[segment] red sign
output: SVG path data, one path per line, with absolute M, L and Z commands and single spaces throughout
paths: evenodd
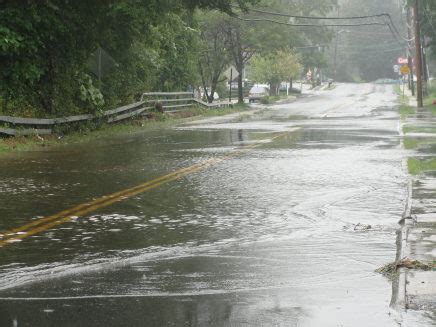
M 401 65 L 408 64 L 408 59 L 404 57 L 399 57 L 397 61 L 399 65 L 400 64 Z

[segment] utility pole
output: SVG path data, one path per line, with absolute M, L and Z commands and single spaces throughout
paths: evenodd
M 335 27 L 335 41 L 334 58 L 334 80 L 336 83 L 337 77 L 337 58 L 338 42 L 338 38 L 339 34 L 337 29 L 339 28 Z M 337 16 L 339 17 L 340 12 L 340 8 L 338 4 L 337 11 Z
M 337 80 L 337 57 L 338 41 L 338 33 L 336 32 L 335 44 L 334 53 L 334 77 L 335 83 Z
M 408 65 L 410 69 L 409 78 L 409 88 L 412 92 L 412 96 L 415 96 L 415 88 L 414 79 L 413 66 L 413 62 L 411 54 L 412 46 L 412 42 L 410 41 L 412 38 L 412 19 L 410 9 L 408 5 L 407 8 L 407 25 L 408 45 L 407 53 Z
M 232 88 L 233 72 L 233 68 L 231 68 L 230 73 L 230 78 L 229 93 L 229 102 L 232 103 Z
M 419 0 L 414 0 L 414 20 L 415 36 L 416 58 L 415 67 L 416 65 L 417 87 L 417 104 L 418 108 L 423 108 L 423 96 L 422 73 L 422 68 L 423 70 L 422 61 L 422 51 L 421 47 L 420 26 L 420 17 L 419 4 Z
M 427 60 L 425 48 L 426 46 L 424 38 L 421 39 L 422 55 L 422 61 L 423 77 L 424 81 L 423 86 L 423 92 L 424 96 L 427 96 L 428 94 L 427 85 L 428 87 L 429 78 L 428 73 Z

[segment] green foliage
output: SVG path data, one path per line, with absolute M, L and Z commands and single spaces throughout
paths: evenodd
M 428 90 L 427 88 L 428 93 L 428 97 L 435 98 L 436 96 L 436 81 L 434 80 L 432 81 L 428 84 Z
M 430 43 L 431 48 L 433 57 L 436 57 L 436 2 L 433 0 L 422 0 L 421 4 L 422 20 L 422 30 L 425 35 L 429 37 Z
M 187 5 L 190 9 L 197 7 L 205 9 L 217 9 L 228 13 L 232 13 L 232 9 L 231 5 L 237 5 L 242 8 L 246 9 L 248 4 L 254 4 L 259 0 L 238 0 L 234 1 L 228 0 L 212 0 L 214 1 L 208 0 L 183 0 L 183 3 Z
M 103 106 L 104 105 L 104 101 L 103 96 L 98 88 L 95 87 L 91 78 L 88 74 L 83 73 L 78 79 L 79 86 L 80 92 L 80 98 L 83 102 L 88 103 L 92 106 L 99 107 Z
M 188 12 L 182 10 L 177 14 L 173 12 L 162 13 L 160 20 L 149 25 L 147 33 L 140 34 L 129 47 L 119 52 L 117 48 L 112 49 L 108 46 L 106 47 L 118 64 L 102 79 L 102 92 L 106 100 L 111 107 L 135 101 L 144 91 L 183 91 L 190 85 L 197 85 L 196 49 L 196 43 L 197 32 L 189 25 L 194 25 Z
M 408 161 L 408 169 L 410 174 L 415 175 L 421 174 L 421 173 L 429 171 L 436 171 L 436 159 L 421 160 L 414 158 L 409 158 Z
M 218 94 L 226 93 L 222 72 L 232 61 L 240 73 L 254 54 L 275 54 L 277 49 L 307 44 L 309 42 L 323 42 L 329 38 L 330 32 L 320 29 L 299 30 L 265 22 L 255 23 L 243 23 L 232 16 L 209 10 L 214 9 L 227 13 L 257 17 L 244 11 L 248 6 L 255 3 L 257 7 L 302 14 L 324 14 L 332 10 L 335 0 L 282 1 L 278 0 L 134 0 L 64 1 L 60 0 L 42 1 L 23 1 L 3 0 L 0 15 L 0 110 L 7 114 L 45 117 L 84 113 L 99 113 L 103 110 L 134 101 L 145 91 L 180 91 L 203 84 L 219 90 Z M 306 64 L 322 66 L 322 58 L 305 55 Z M 293 78 L 294 68 L 284 79 Z M 202 8 L 198 15 L 194 15 L 194 8 Z M 240 97 L 244 96 L 241 79 Z M 107 61 L 107 65 L 101 57 L 102 52 Z M 243 9 L 235 9 L 234 3 Z
M 419 140 L 414 138 L 405 138 L 403 142 L 404 144 L 404 148 L 407 149 L 413 149 L 417 147 L 419 143 Z
M 301 57 L 290 50 L 284 49 L 286 50 L 278 50 L 275 55 L 276 55 L 277 61 L 279 65 L 283 80 L 290 80 L 295 79 L 299 76 L 302 69 L 301 61 Z
M 222 76 L 224 71 L 230 65 L 231 61 L 230 53 L 227 47 L 227 27 L 226 23 L 227 17 L 223 14 L 215 11 L 209 12 L 200 11 L 197 15 L 199 22 L 199 26 L 200 32 L 198 46 L 199 51 L 198 62 L 198 69 L 202 85 L 208 102 L 213 103 L 215 91 L 218 91 L 218 94 L 222 94 L 223 89 L 222 84 L 226 78 Z
M 414 108 L 408 105 L 402 104 L 401 106 L 400 104 L 399 112 L 402 119 L 405 119 L 407 116 L 415 114 L 415 112 Z
M 192 11 L 195 7 L 214 8 L 230 12 L 230 0 L 205 1 L 201 0 L 134 0 L 64 1 L 60 0 L 42 1 L 25 1 L 3 0 L 0 15 L 0 98 L 3 112 L 19 113 L 23 107 L 29 107 L 43 116 L 53 116 L 94 111 L 104 105 L 108 108 L 131 101 L 146 90 L 182 90 L 197 81 L 195 38 L 196 34 Z M 103 49 L 113 60 L 113 67 L 101 76 L 93 76 L 88 63 L 98 49 Z M 238 0 L 242 7 L 254 0 Z
M 243 72 L 245 66 L 250 60 L 254 54 L 260 54 L 264 55 L 285 47 L 292 47 L 307 46 L 308 44 L 325 43 L 331 40 L 332 32 L 326 29 L 315 28 L 303 29 L 272 23 L 264 20 L 265 15 L 260 13 L 252 12 L 247 13 L 239 12 L 238 15 L 249 20 L 247 21 L 241 21 L 236 18 L 230 18 L 227 23 L 229 39 L 228 43 L 235 66 L 239 73 Z M 255 8 L 271 10 L 278 12 L 306 15 L 316 14 L 320 15 L 324 15 L 331 11 L 337 2 L 336 0 L 308 0 L 304 1 L 294 0 L 287 1 L 277 0 L 261 0 Z M 325 64 L 323 54 L 312 53 L 305 53 L 302 57 L 307 61 L 310 57 L 311 62 L 306 63 L 305 66 L 311 65 L 319 67 Z M 242 77 L 240 77 L 239 84 L 239 102 L 243 102 L 242 81 Z M 268 16 L 279 22 L 286 23 L 290 20 L 284 17 Z M 313 56 L 318 56 L 312 60 Z
M 297 77 L 299 74 L 302 68 L 299 62 L 299 57 L 289 50 L 278 50 L 274 53 L 271 53 L 263 56 L 261 55 L 255 55 L 251 61 L 251 77 L 254 81 L 266 83 L 270 84 L 270 90 L 272 90 L 272 95 L 277 93 L 275 89 L 282 81 L 288 81 Z
M 260 103 L 265 105 L 272 104 L 279 100 L 283 99 L 285 97 L 276 95 L 274 96 L 267 96 L 260 99 Z
M 256 82 L 271 83 L 276 83 L 281 81 L 281 75 L 280 68 L 277 62 L 276 57 L 272 54 L 264 56 L 260 55 L 256 55 L 252 58 L 250 67 L 251 69 L 251 79 Z

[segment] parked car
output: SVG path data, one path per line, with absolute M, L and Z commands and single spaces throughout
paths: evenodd
M 289 82 L 282 82 L 281 84 L 280 82 L 279 91 L 286 92 L 288 90 L 289 86 Z
M 269 88 L 264 86 L 254 86 L 250 89 L 249 94 L 249 102 L 251 103 L 256 101 L 260 101 L 263 97 L 265 97 L 269 95 Z

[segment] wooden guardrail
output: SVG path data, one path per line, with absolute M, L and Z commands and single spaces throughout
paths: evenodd
M 101 116 L 87 114 L 56 118 L 26 118 L 7 116 L 0 116 L 0 134 L 12 136 L 46 135 L 51 134 L 56 126 L 75 123 L 102 119 L 109 123 L 113 123 L 137 116 L 143 116 L 156 107 L 156 103 L 160 103 L 164 112 L 172 113 L 182 111 L 189 107 L 193 106 L 194 104 L 203 106 L 208 108 L 229 106 L 230 102 L 224 102 L 209 104 L 195 98 L 193 92 L 151 92 L 142 94 L 140 101 L 114 109 L 105 111 Z

